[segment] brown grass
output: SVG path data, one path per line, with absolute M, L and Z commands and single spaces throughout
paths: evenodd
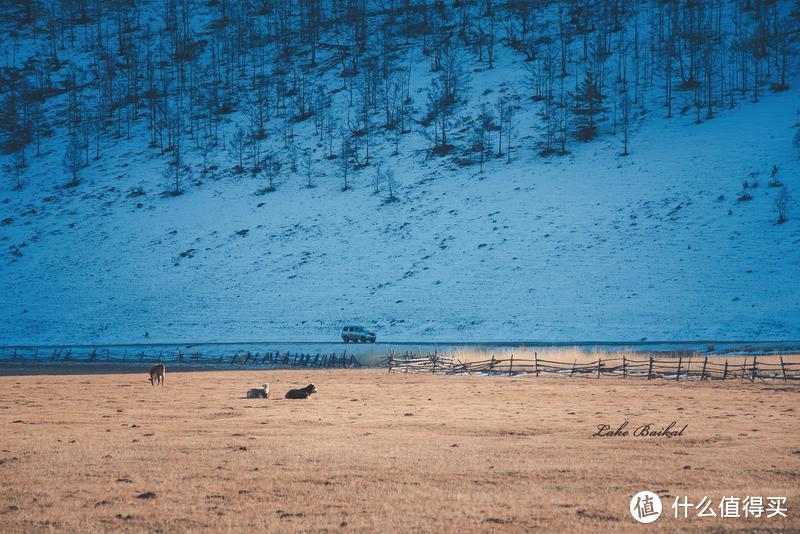
M 630 497 L 645 488 L 664 495 L 665 514 L 649 529 L 659 531 L 757 528 L 800 529 L 800 423 L 797 385 L 681 382 L 550 377 L 481 377 L 390 374 L 378 370 L 290 371 L 240 371 L 167 374 L 165 388 L 150 387 L 145 368 L 141 374 L 0 377 L 0 531 L 40 531 L 56 528 L 77 532 L 102 530 L 147 531 L 340 530 L 370 531 L 428 531 L 631 530 L 640 528 L 627 513 Z M 692 498 L 755 495 L 789 497 L 789 519 L 672 519 L 670 505 L 677 494 Z M 591 437 L 598 424 L 618 425 L 623 422 L 689 425 L 683 437 L 663 439 Z M 269 381 L 276 398 L 291 388 L 315 382 L 320 392 L 307 401 L 245 399 L 245 390 Z M 138 498 L 151 491 L 154 498 Z

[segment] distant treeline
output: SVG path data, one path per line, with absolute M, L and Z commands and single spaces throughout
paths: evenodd
M 264 190 L 275 189 L 276 178 L 289 171 L 300 175 L 313 187 L 313 167 L 324 158 L 330 159 L 347 190 L 349 173 L 374 164 L 376 144 L 400 154 L 406 134 L 424 135 L 432 155 L 452 154 L 461 164 L 483 163 L 490 156 L 510 159 L 522 117 L 536 132 L 533 149 L 543 155 L 566 154 L 572 143 L 604 135 L 620 136 L 620 152 L 627 154 L 632 127 L 647 113 L 671 118 L 676 112 L 702 122 L 745 98 L 757 102 L 765 91 L 787 89 L 800 31 L 800 4 L 773 0 L 464 0 L 435 2 L 410 0 L 22 0 L 2 3 L 3 65 L 0 71 L 1 149 L 10 156 L 6 169 L 21 188 L 26 167 L 45 149 L 63 151 L 63 166 L 69 184 L 77 185 L 84 168 L 103 156 L 104 147 L 118 139 L 134 139 L 166 157 L 164 178 L 173 194 L 179 194 L 194 172 L 216 171 L 224 160 L 235 173 L 249 173 L 264 180 Z M 500 54 L 517 56 L 525 74 L 495 83 L 481 79 L 497 65 Z M 486 85 L 497 96 L 490 104 L 469 102 L 468 87 Z M 422 95 L 410 89 L 421 68 L 431 79 Z M 392 174 L 376 172 L 376 190 L 381 179 L 392 192 Z

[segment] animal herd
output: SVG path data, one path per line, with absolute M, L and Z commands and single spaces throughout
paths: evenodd
M 309 384 L 302 388 L 288 390 L 285 395 L 285 399 L 305 399 L 318 391 L 314 384 Z M 149 373 L 151 385 L 163 385 L 166 368 L 163 363 L 157 363 L 151 367 Z M 261 388 L 254 388 L 247 391 L 246 398 L 260 398 L 267 399 L 271 398 L 270 393 L 270 388 L 269 384 L 263 384 Z

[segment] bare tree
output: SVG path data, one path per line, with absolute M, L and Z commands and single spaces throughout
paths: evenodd
M 247 145 L 247 134 L 243 128 L 239 127 L 234 134 L 230 142 L 230 147 L 232 152 L 231 155 L 236 163 L 233 170 L 237 173 L 241 173 L 244 172 L 244 156 Z
M 383 179 L 383 173 L 382 168 L 380 164 L 378 164 L 375 169 L 375 174 L 374 172 L 373 180 L 374 194 L 379 194 L 380 190 L 380 185 Z
M 385 202 L 394 202 L 398 200 L 396 194 L 399 184 L 395 178 L 394 170 L 390 169 L 386 169 L 384 173 L 384 180 L 386 184 L 387 190 L 388 195 Z
M 459 109 L 465 102 L 464 94 L 467 86 L 468 80 L 464 66 L 464 57 L 462 51 L 454 45 L 448 48 L 442 60 L 439 74 L 433 79 L 428 92 L 428 101 L 429 107 L 426 122 L 434 122 L 434 149 L 440 152 L 447 152 L 450 147 L 447 138 L 447 133 L 453 119 Z M 440 131 L 441 137 L 437 136 Z
M 488 134 L 493 122 L 492 118 L 488 112 L 485 104 L 482 103 L 481 112 L 472 122 L 472 133 L 470 146 L 470 150 L 477 155 L 479 163 L 480 174 L 484 172 L 484 166 L 486 153 L 491 150 L 488 145 Z
M 63 158 L 63 166 L 65 171 L 71 178 L 66 187 L 76 187 L 80 182 L 78 176 L 79 172 L 82 167 L 82 147 L 78 138 L 77 135 L 70 135 Z
M 301 166 L 303 174 L 305 177 L 307 182 L 306 185 L 307 188 L 311 188 L 315 187 L 312 179 L 313 177 L 313 167 L 314 163 L 313 158 L 313 151 L 309 149 L 305 149 L 302 155 Z
M 268 183 L 266 188 L 264 188 L 263 192 L 273 192 L 276 190 L 274 180 L 280 170 L 281 165 L 276 152 L 269 152 L 264 156 L 263 171 L 267 178 Z
M 6 167 L 10 174 L 13 174 L 15 181 L 15 185 L 14 190 L 21 190 L 23 186 L 23 180 L 22 178 L 26 168 L 23 158 L 21 156 L 22 152 L 18 151 L 13 156 L 11 164 Z
M 515 112 L 514 106 L 509 99 L 504 97 L 497 102 L 498 118 L 499 116 L 498 147 L 497 156 L 501 158 L 503 154 L 502 147 L 502 140 L 504 133 L 506 138 L 506 159 L 507 163 L 511 163 L 511 140 L 514 128 L 513 120 Z

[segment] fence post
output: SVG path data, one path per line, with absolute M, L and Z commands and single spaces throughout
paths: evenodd
M 727 377 L 728 371 L 728 359 L 726 358 L 725 360 L 723 376 L 723 381 L 725 381 Z
M 391 351 L 388 358 L 388 372 L 390 373 L 392 372 L 393 360 L 393 354 Z
M 787 376 L 783 358 L 784 357 L 780 356 L 780 360 L 781 366 L 784 382 L 788 381 L 787 380 Z
M 510 377 L 512 375 L 513 365 L 513 361 L 514 357 L 512 352 L 510 360 L 508 375 L 509 374 Z
M 653 357 L 651 354 L 649 358 L 648 376 L 648 380 L 651 380 L 652 378 L 653 362 Z
M 576 369 L 577 360 L 575 358 L 573 365 L 570 375 L 571 378 L 574 374 Z
M 602 362 L 602 358 L 598 358 L 597 372 L 597 376 L 598 380 L 600 378 Z
M 705 379 L 706 368 L 707 368 L 708 357 L 706 356 L 704 359 L 704 361 L 701 374 L 701 381 L 704 381 Z
M 753 382 L 757 375 L 757 358 L 754 354 L 753 359 L 751 377 L 750 381 Z
M 623 353 L 622 360 L 623 358 L 623 378 L 626 378 L 627 376 L 626 357 Z
M 493 354 L 492 357 L 490 365 L 490 374 L 494 374 L 494 368 L 496 364 L 495 356 Z
M 679 359 L 676 377 L 676 381 L 678 381 L 680 377 L 681 368 L 682 362 L 682 357 L 683 356 L 679 355 Z
M 538 358 L 538 354 L 535 350 L 534 357 L 534 366 L 535 376 L 539 377 Z

